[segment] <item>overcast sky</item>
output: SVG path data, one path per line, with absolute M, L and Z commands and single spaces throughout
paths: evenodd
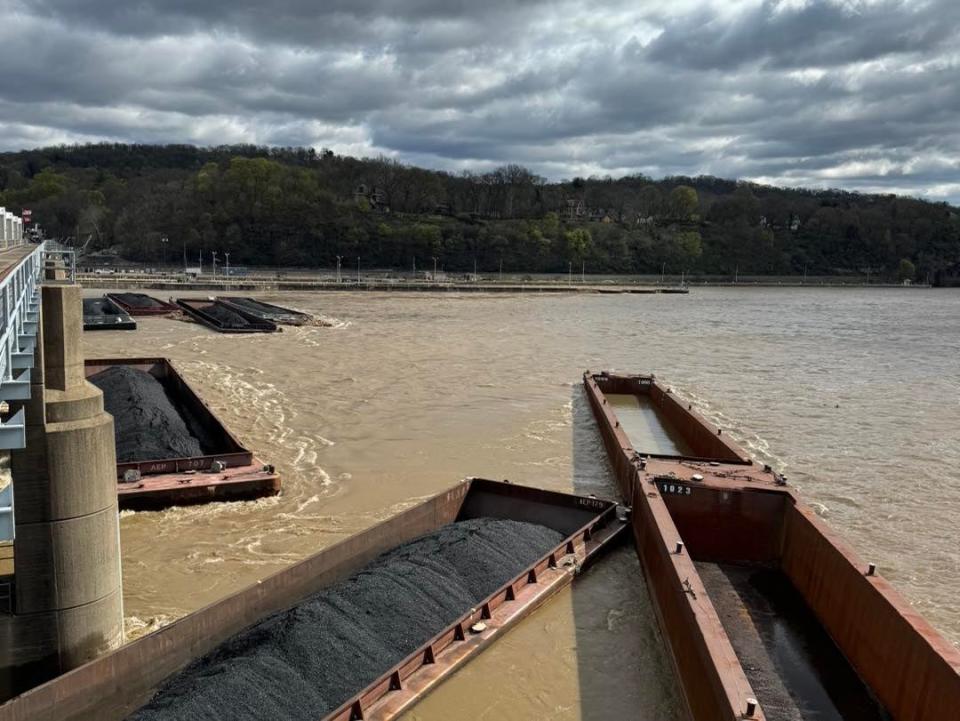
M 552 179 L 594 174 L 711 174 L 770 183 L 900 192 L 960 203 L 960 0 L 613 0 L 606 2 L 467 0 L 0 0 L 0 149 L 17 149 L 65 142 L 116 141 L 309 145 L 358 156 L 382 154 L 429 167 L 481 170 L 508 162 L 518 162 Z

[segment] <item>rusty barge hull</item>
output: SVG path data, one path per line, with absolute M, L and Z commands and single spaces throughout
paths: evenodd
M 162 383 L 180 411 L 193 423 L 200 425 L 215 447 L 215 452 L 187 458 L 149 460 L 117 464 L 119 506 L 121 510 L 157 510 L 171 506 L 223 501 L 247 500 L 278 494 L 281 489 L 281 480 L 274 468 L 260 460 L 235 437 L 168 359 L 159 357 L 138 358 L 86 359 L 85 372 L 87 378 L 113 366 L 125 366 L 150 373 Z M 128 482 L 123 479 L 132 476 L 134 480 Z
M 631 502 L 633 534 L 660 624 L 694 721 L 775 720 L 790 718 L 888 719 L 911 721 L 954 718 L 960 708 L 960 652 L 933 629 L 881 575 L 817 517 L 771 468 L 758 466 L 732 441 L 650 376 L 585 373 L 584 384 L 623 497 Z M 800 615 L 806 614 L 810 644 L 830 646 L 823 656 L 811 656 L 809 667 L 771 664 L 766 677 L 756 663 L 757 637 L 777 604 L 759 610 L 751 605 L 761 581 L 763 576 L 776 577 Z M 663 456 L 634 446 L 608 397 L 622 394 L 647 397 L 667 423 L 682 432 L 692 455 Z M 817 708 L 803 707 L 788 712 L 778 706 L 785 688 L 794 694 L 790 673 L 807 673 L 800 683 L 817 686 L 811 704 L 823 703 L 829 713 L 816 717 Z M 792 623 L 785 619 L 770 642 L 789 645 L 780 632 Z M 862 686 L 856 699 L 843 698 L 848 688 Z M 823 657 L 830 667 L 817 667 Z
M 229 638 L 271 614 L 291 608 L 309 596 L 355 573 L 382 553 L 452 522 L 481 516 L 540 523 L 562 533 L 565 540 L 518 575 L 392 668 L 385 668 L 381 676 L 321 721 L 384 720 L 396 718 L 487 645 L 573 580 L 579 570 L 605 548 L 624 537 L 629 528 L 612 502 L 481 479 L 468 479 L 383 522 L 327 548 L 236 593 L 0 705 L 0 721 L 77 721 L 81 719 L 120 720 L 144 704 L 164 681 Z M 482 620 L 487 628 L 471 634 L 471 626 Z

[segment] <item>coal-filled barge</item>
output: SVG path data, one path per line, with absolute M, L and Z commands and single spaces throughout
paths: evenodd
M 225 333 L 272 333 L 278 330 L 277 324 L 270 320 L 265 320 L 250 313 L 240 307 L 229 305 L 218 300 L 188 299 L 181 298 L 176 301 L 178 308 L 197 321 L 218 332 Z
M 632 507 L 631 525 L 637 549 L 667 645 L 693 719 L 703 721 L 825 719 L 919 721 L 960 718 L 960 652 L 932 628 L 883 577 L 875 565 L 862 559 L 810 509 L 772 468 L 756 464 L 737 444 L 651 376 L 586 372 L 584 384 L 623 497 Z
M 105 371 L 120 368 L 147 373 L 158 381 L 190 432 L 202 440 L 197 451 L 188 456 L 118 460 L 117 467 L 119 508 L 134 510 L 156 510 L 170 506 L 222 501 L 246 500 L 278 494 L 281 488 L 280 476 L 273 467 L 260 460 L 232 434 L 167 358 L 126 358 L 122 359 L 89 359 L 85 361 L 85 374 L 88 379 L 95 379 Z M 112 401 L 105 391 L 105 404 L 109 411 Z M 118 449 L 123 440 L 118 437 Z
M 264 623 L 282 620 L 288 636 L 293 622 L 281 614 L 303 607 L 311 598 L 364 573 L 397 550 L 462 523 L 485 521 L 535 525 L 555 540 L 533 557 L 512 560 L 513 571 L 477 602 L 459 608 L 452 620 L 418 641 L 402 659 L 386 664 L 361 686 L 343 690 L 341 702 L 315 719 L 326 721 L 380 720 L 396 718 L 472 657 L 575 578 L 578 572 L 604 549 L 628 534 L 623 510 L 612 502 L 481 479 L 467 479 L 379 524 L 331 546 L 240 591 L 0 705 L 0 721 L 76 721 L 80 719 L 117 720 L 146 713 L 143 708 L 176 684 L 180 672 L 189 672 L 198 658 L 220 658 L 238 645 L 235 639 Z M 332 654 L 347 666 L 356 658 L 363 639 L 330 637 L 314 653 Z M 202 675 L 200 690 L 218 679 Z M 227 698 L 222 718 L 234 718 Z M 485 572 L 496 573 L 497 565 L 486 565 Z M 283 689 L 268 689 L 282 699 Z M 280 707 L 272 718 L 283 718 Z M 392 607 L 383 612 L 394 616 Z
M 277 324 L 297 326 L 305 325 L 313 320 L 312 315 L 249 297 L 229 296 L 218 296 L 217 300 L 232 309 L 241 311 L 259 320 Z

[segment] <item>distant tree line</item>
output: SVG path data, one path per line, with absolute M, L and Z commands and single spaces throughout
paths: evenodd
M 952 206 L 899 196 L 779 188 L 704 176 L 654 179 L 638 174 L 615 179 L 591 177 L 551 183 L 519 165 L 507 165 L 487 173 L 449 173 L 408 166 L 386 158 L 358 159 L 307 148 L 215 147 L 92 144 L 0 154 L 0 204 L 17 212 L 27 206 L 50 236 L 78 238 L 91 249 L 115 248 L 127 259 L 156 263 L 162 256 L 165 237 L 169 259 L 185 251 L 190 259 L 212 250 L 229 252 L 235 265 L 331 266 L 337 257 L 361 257 L 366 268 L 431 267 L 434 256 L 446 271 L 494 270 L 501 266 L 512 272 L 565 272 L 572 267 L 595 273 L 667 273 L 861 275 L 890 279 L 935 279 L 960 270 L 960 213 Z

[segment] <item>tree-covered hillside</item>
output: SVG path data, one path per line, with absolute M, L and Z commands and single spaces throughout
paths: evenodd
M 955 272 L 960 263 L 960 214 L 954 207 L 904 197 L 770 187 L 709 177 L 652 179 L 641 175 L 548 182 L 520 166 L 508 165 L 491 172 L 452 174 L 402 165 L 389 159 L 358 159 L 300 148 L 157 146 L 96 144 L 0 154 L 0 204 L 15 212 L 28 207 L 50 236 L 90 239 L 89 248 L 119 247 L 125 258 L 156 262 L 164 251 L 160 238 L 168 238 L 169 257 L 228 250 L 235 265 L 331 266 L 337 256 L 363 259 L 364 267 L 429 267 L 434 256 L 447 271 L 506 269 L 515 272 L 566 272 L 571 266 L 598 273 L 678 272 L 721 274 L 870 274 L 874 277 L 932 279 Z

